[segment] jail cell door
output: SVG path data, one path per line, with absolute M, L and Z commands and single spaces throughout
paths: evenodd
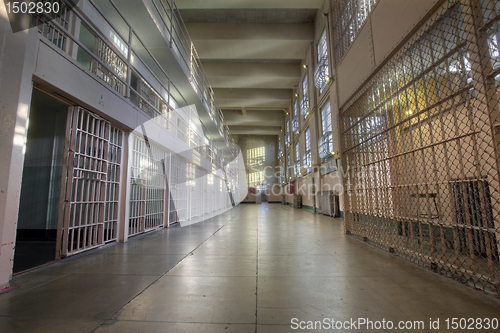
M 170 177 L 169 181 L 171 202 L 169 209 L 169 220 L 171 224 L 187 220 L 188 216 L 188 202 L 187 179 L 187 164 L 176 156 L 172 154 L 170 161 Z
M 58 228 L 56 258 L 66 257 L 102 245 L 106 242 L 116 240 L 118 216 L 118 199 L 122 142 L 123 132 L 111 126 L 109 122 L 90 112 L 78 107 L 73 107 L 69 112 L 67 121 L 64 168 L 63 173 L 63 190 L 61 195 Z
M 199 217 L 203 215 L 203 183 L 205 172 L 201 169 L 195 166 L 193 166 L 195 170 L 195 178 L 193 182 L 193 187 L 191 193 L 191 218 Z
M 204 215 L 209 214 L 213 212 L 213 175 L 211 174 L 206 174 L 206 176 L 202 178 L 204 179 L 203 184 L 204 188 L 203 192 L 204 210 Z
M 220 192 L 220 180 L 217 176 L 213 176 L 213 207 L 213 211 L 217 211 L 219 210 Z
M 223 179 L 219 179 L 219 191 L 220 195 L 218 203 L 218 209 L 221 210 L 225 208 L 226 195 L 227 195 L 225 187 L 225 182 Z
M 129 236 L 149 231 L 163 226 L 164 222 L 164 198 L 166 187 L 165 176 L 165 153 L 157 147 L 149 143 L 145 138 L 133 134 L 131 149 L 131 173 L 130 186 L 131 184 L 130 199 Z

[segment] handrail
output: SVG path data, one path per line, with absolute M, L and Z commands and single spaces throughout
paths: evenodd
M 68 10 L 76 16 L 95 37 L 107 47 L 119 61 L 123 62 L 124 72 L 118 72 L 95 54 L 95 50 L 90 50 L 74 35 L 51 16 L 43 14 L 39 15 L 42 24 L 46 25 L 55 31 L 59 31 L 63 36 L 74 43 L 97 63 L 108 71 L 106 75 L 110 75 L 115 82 L 119 82 L 123 85 L 121 89 L 126 89 L 126 93 L 122 90 L 119 92 L 122 98 L 130 99 L 130 91 L 134 92 L 135 96 L 149 107 L 156 111 L 154 113 L 160 115 L 168 122 L 164 124 L 171 124 L 179 130 L 170 120 L 170 119 L 161 113 L 160 104 L 156 106 L 146 99 L 140 93 L 130 86 L 131 70 L 134 67 L 129 59 L 131 54 L 135 54 L 136 58 L 149 73 L 164 90 L 168 95 L 168 99 L 172 98 L 178 104 L 177 100 L 171 94 L 172 89 L 170 85 L 175 89 L 187 106 L 188 104 L 182 94 L 171 80 L 155 58 L 146 47 L 142 40 L 138 37 L 129 25 L 129 32 L 130 36 L 134 35 L 148 52 L 149 55 L 160 69 L 167 79 L 168 89 L 143 60 L 142 58 L 137 55 L 131 45 L 129 37 L 127 44 L 128 48 L 128 60 L 120 54 L 120 50 L 108 40 L 108 39 L 94 23 L 89 21 L 85 13 L 78 6 Z M 139 74 L 139 70 L 135 69 L 134 71 L 147 85 L 153 92 L 156 96 L 158 102 L 163 102 L 171 112 L 177 114 L 163 95 L 154 88 L 151 83 L 144 79 L 143 74 Z M 116 29 L 112 23 L 107 19 L 102 11 L 90 0 L 89 2 L 109 26 L 112 31 L 124 41 L 124 37 Z M 191 129 L 189 125 L 183 121 L 187 128 L 188 132 L 183 134 L 188 136 L 188 145 L 189 143 L 189 136 L 193 133 L 199 137 L 195 130 Z M 204 124 L 200 123 L 202 131 L 209 134 Z M 188 114 L 189 119 L 200 120 L 194 118 L 192 113 Z M 66 47 L 57 46 L 67 53 Z M 207 145 L 212 146 L 211 139 Z M 66 0 L 62 0 L 64 4 L 67 4 Z M 213 163 L 211 155 L 209 159 Z M 125 79 L 120 76 L 123 74 Z M 126 22 L 125 18 L 121 18 Z M 106 83 L 111 84 L 105 80 Z
M 222 135 L 222 127 L 216 119 L 219 118 L 223 123 L 223 118 L 221 110 L 215 98 L 215 95 L 201 64 L 200 59 L 177 7 L 174 1 L 170 0 L 166 0 L 170 6 L 171 10 L 171 15 L 169 15 L 167 10 L 163 1 L 160 0 L 161 9 L 157 5 L 155 1 L 151 2 L 157 11 L 163 24 L 170 33 L 170 44 L 174 43 L 179 51 L 180 56 L 191 72 L 191 78 L 198 87 L 201 93 L 202 101 L 205 97 L 205 93 L 208 97 L 210 103 L 207 103 L 209 114 Z M 177 90 L 187 104 L 184 98 L 173 82 L 172 82 L 163 68 L 135 32 L 128 21 L 116 5 L 113 0 L 108 0 L 109 2 L 121 18 L 130 29 L 132 33 L 142 45 L 169 81 Z M 88 0 L 92 5 L 123 41 L 127 41 L 128 48 L 128 52 L 132 52 L 132 48 L 130 44 L 103 13 L 93 0 Z M 170 29 L 165 21 L 164 16 L 159 12 L 162 8 L 167 19 L 170 19 Z M 229 142 L 235 142 L 229 132 L 228 134 Z M 178 48 L 181 47 L 186 55 L 189 59 L 185 58 L 183 52 Z M 179 43 L 175 41 L 174 34 L 177 35 Z M 201 80 L 196 80 L 197 75 Z M 180 29 L 176 29 L 176 25 L 180 27 Z M 123 62 L 128 64 L 128 60 Z M 170 93 L 170 89 L 166 89 Z M 152 71 L 148 69 L 153 75 Z

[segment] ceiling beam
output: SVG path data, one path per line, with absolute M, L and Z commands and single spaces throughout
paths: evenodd
M 243 126 L 241 125 L 250 126 L 281 126 L 285 120 L 285 113 L 281 111 L 269 111 L 265 112 L 259 111 L 249 111 L 247 110 L 245 115 L 242 115 L 241 112 L 235 110 L 233 111 L 225 110 L 227 111 L 223 111 L 224 117 L 225 122 L 230 126 L 234 125 Z
M 234 126 L 229 126 L 229 130 L 231 134 L 235 134 L 236 135 L 240 134 L 255 135 L 280 135 L 281 131 L 281 127 L 279 126 L 271 126 L 267 127 L 257 126 L 236 126 L 232 125 Z
M 176 0 L 175 2 L 178 9 L 218 9 L 239 8 L 243 9 L 278 8 L 322 8 L 324 0 L 237 0 L 239 1 L 231 0 Z
M 313 24 L 309 23 L 288 24 L 286 23 L 190 23 L 186 25 L 197 52 L 200 59 L 288 59 L 296 59 L 300 60 L 304 58 L 308 48 L 314 37 Z
M 239 89 L 217 88 L 213 88 L 219 107 L 227 107 L 239 109 L 243 107 L 249 108 L 253 107 L 270 108 L 287 108 L 292 98 L 292 89 Z
M 206 74 L 209 78 L 210 83 L 213 88 L 282 88 L 293 89 L 297 84 L 300 79 L 301 73 L 301 69 L 299 64 L 243 63 L 202 62 Z

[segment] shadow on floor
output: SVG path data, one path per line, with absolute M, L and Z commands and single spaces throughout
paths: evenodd
M 40 266 L 49 262 L 55 260 L 55 253 L 56 241 L 17 241 L 16 243 L 14 261 L 13 274 L 18 273 L 35 267 Z

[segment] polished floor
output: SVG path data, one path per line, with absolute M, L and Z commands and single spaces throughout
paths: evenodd
M 332 318 L 343 321 L 360 318 L 376 321 L 424 321 L 425 329 L 408 331 L 447 332 L 445 318 L 500 318 L 500 300 L 432 273 L 343 234 L 342 221 L 277 204 L 241 205 L 212 219 L 186 227 L 175 227 L 133 238 L 123 244 L 114 244 L 25 273 L 15 276 L 12 283 L 17 289 L 0 295 L 0 332 L 243 332 L 343 332 L 349 330 L 292 329 L 292 318 L 304 322 Z M 429 329 L 429 318 L 440 321 L 439 329 Z M 375 330 L 358 327 L 357 332 L 371 332 Z

